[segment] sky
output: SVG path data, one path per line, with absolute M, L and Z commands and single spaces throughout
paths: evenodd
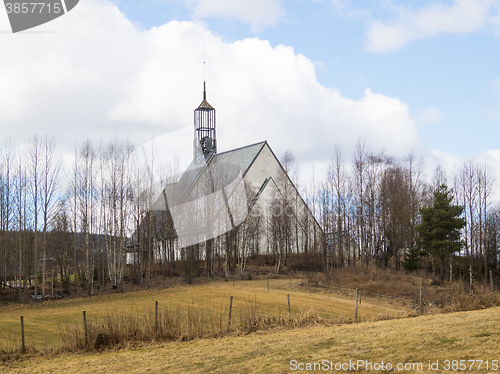
M 440 164 L 450 173 L 464 161 L 472 159 L 489 164 L 500 178 L 500 8 L 500 0 L 446 0 L 436 1 L 358 0 L 81 0 L 73 10 L 49 23 L 15 34 L 11 33 L 6 11 L 0 10 L 0 138 L 24 142 L 34 135 L 53 135 L 62 151 L 70 155 L 83 140 L 106 141 L 116 136 L 128 137 L 138 146 L 154 138 L 163 139 L 156 151 L 169 157 L 178 157 L 184 166 L 192 156 L 193 111 L 202 100 L 203 80 L 207 85 L 207 99 L 217 110 L 218 152 L 266 140 L 278 156 L 288 149 L 294 151 L 303 183 L 307 183 L 313 169 L 321 176 L 330 160 L 336 143 L 342 148 L 346 161 L 350 161 L 357 139 L 364 139 L 369 149 L 402 158 L 412 152 L 424 160 L 429 170 Z

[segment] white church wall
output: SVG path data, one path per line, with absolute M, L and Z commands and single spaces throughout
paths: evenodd
M 251 197 L 255 196 L 267 178 L 273 178 L 262 192 L 250 214 L 261 214 L 263 217 L 264 230 L 260 240 L 259 247 L 267 252 L 270 252 L 270 235 L 272 235 L 266 227 L 272 214 L 279 216 L 285 214 L 289 216 L 291 220 L 291 225 L 289 233 L 290 237 L 290 251 L 295 253 L 302 252 L 307 244 L 311 245 L 315 238 L 321 238 L 322 232 L 309 209 L 291 181 L 286 174 L 268 145 L 266 144 L 261 151 L 247 172 L 244 178 L 246 186 L 252 193 Z M 272 204 L 275 199 L 286 199 L 289 208 L 281 210 L 277 206 L 271 213 L 271 209 Z

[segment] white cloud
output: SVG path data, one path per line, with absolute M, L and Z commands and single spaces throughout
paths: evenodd
M 10 135 L 15 139 L 23 140 L 35 133 L 51 133 L 56 135 L 62 144 L 71 145 L 77 139 L 88 137 L 96 139 L 110 135 L 123 128 L 123 124 L 106 121 L 106 113 L 130 84 L 130 80 L 143 63 L 151 42 L 130 23 L 116 7 L 107 2 L 90 0 L 81 3 L 72 12 L 36 29 L 32 33 L 1 34 L 2 55 L 0 59 L 0 96 L 2 104 L 0 112 L 0 133 L 3 139 Z M 10 29 L 5 12 L 0 12 L 0 30 Z M 52 33 L 36 33 L 40 31 L 55 31 Z
M 317 82 L 314 63 L 302 55 L 294 53 L 293 48 L 280 45 L 274 48 L 267 42 L 255 38 L 229 43 L 224 42 L 201 27 L 187 23 L 180 24 L 172 22 L 152 32 L 157 40 L 162 40 L 165 53 L 145 63 L 134 84 L 129 90 L 130 95 L 110 110 L 110 118 L 124 120 L 129 119 L 149 123 L 168 123 L 173 121 L 191 127 L 192 111 L 201 99 L 201 66 L 202 40 L 206 44 L 207 58 L 210 62 L 207 86 L 209 102 L 217 109 L 219 144 L 221 150 L 228 149 L 267 139 L 278 154 L 288 148 L 294 149 L 303 159 L 328 158 L 335 142 L 354 144 L 360 135 L 367 135 L 371 144 L 399 154 L 405 153 L 414 146 L 417 138 L 413 122 L 409 115 L 407 106 L 396 99 L 366 90 L 364 97 L 358 101 L 342 97 L 338 92 L 327 89 Z M 182 45 L 187 51 L 198 50 L 198 57 L 184 53 L 177 47 Z M 198 75 L 188 74 L 198 71 Z
M 490 21 L 491 21 L 492 26 L 494 34 L 496 37 L 500 37 L 500 13 L 495 16 L 492 17 Z
M 365 136 L 374 149 L 384 148 L 387 152 L 401 155 L 418 146 L 416 130 L 406 105 L 399 100 L 367 89 L 361 100 L 352 100 L 319 84 L 316 78 L 315 64 L 308 58 L 283 45 L 272 47 L 268 42 L 256 38 L 225 42 L 201 26 L 190 22 L 171 22 L 150 30 L 139 30 L 114 6 L 107 2 L 96 0 L 87 0 L 65 16 L 45 26 L 45 30 L 55 30 L 55 34 L 2 34 L 2 55 L 0 59 L 0 96 L 3 108 L 0 112 L 0 138 L 11 136 L 19 142 L 34 134 L 54 134 L 60 146 L 71 152 L 74 142 L 89 138 L 95 141 L 112 137 L 116 132 L 127 135 L 138 145 L 156 136 L 181 128 L 186 128 L 172 137 L 172 147 L 161 151 L 174 155 L 181 146 L 188 158 L 191 154 L 193 111 L 202 101 L 203 51 L 206 46 L 208 100 L 217 110 L 218 146 L 221 151 L 267 139 L 278 156 L 290 147 L 301 162 L 327 163 L 336 142 L 344 145 L 347 153 L 360 136 Z M 0 19 L 0 27 L 5 27 L 5 19 Z
M 487 150 L 479 154 L 472 158 L 462 157 L 434 150 L 426 153 L 426 174 L 430 180 L 432 177 L 437 166 L 440 165 L 447 175 L 447 182 L 449 187 L 455 187 L 453 177 L 457 176 L 462 166 L 467 162 L 471 161 L 482 167 L 486 166 L 488 174 L 494 179 L 494 185 L 493 192 L 490 198 L 492 203 L 496 204 L 500 203 L 500 194 L 497 187 L 498 185 L 498 176 L 500 176 L 500 149 L 496 149 L 492 150 Z
M 351 5 L 351 0 L 331 0 L 331 3 L 334 9 L 339 15 L 350 18 L 362 18 L 366 17 L 370 15 L 370 11 L 361 9 L 353 8 Z
M 458 169 L 467 159 L 450 154 L 435 150 L 433 150 L 427 153 L 426 174 L 429 181 L 431 180 L 438 165 L 445 171 L 447 178 L 447 182 L 451 188 L 453 181 L 449 179 L 454 175 L 455 175 Z
M 282 8 L 277 0 L 254 0 L 250 1 L 246 0 L 169 0 L 175 2 L 182 2 L 189 6 L 193 11 L 193 16 L 197 19 L 203 19 L 211 17 L 235 19 L 251 25 L 252 31 L 257 32 L 268 26 L 278 23 L 284 13 Z
M 374 21 L 366 32 L 367 40 L 366 49 L 371 52 L 386 52 L 398 49 L 411 41 L 433 36 L 440 33 L 459 34 L 473 32 L 492 22 L 491 13 L 499 1 L 493 0 L 453 0 L 452 4 L 446 5 L 442 3 L 434 4 L 415 11 L 399 8 L 399 19 L 385 23 L 378 21 Z
M 426 123 L 438 123 L 441 117 L 441 113 L 439 109 L 437 108 L 427 108 L 418 113 L 415 119 L 417 122 Z

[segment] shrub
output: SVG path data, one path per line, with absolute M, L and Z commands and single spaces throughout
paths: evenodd
M 230 327 L 226 311 L 221 310 L 217 311 L 210 309 L 199 310 L 189 306 L 186 310 L 175 309 L 175 310 L 166 309 L 159 312 L 157 325 L 154 314 L 122 313 L 109 315 L 96 321 L 87 321 L 87 338 L 81 325 L 73 326 L 67 326 L 60 332 L 67 350 L 85 350 L 92 351 L 117 346 L 121 346 L 130 342 L 179 341 L 188 341 L 193 339 L 218 337 L 230 334 L 246 334 L 257 331 L 278 328 L 294 328 L 328 323 L 320 318 L 314 311 L 301 312 L 297 315 L 262 315 L 257 306 L 255 300 L 249 301 L 245 310 L 240 316 L 239 321 L 233 319 Z

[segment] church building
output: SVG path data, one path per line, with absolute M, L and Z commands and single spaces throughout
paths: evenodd
M 164 213 L 155 215 L 155 221 L 162 220 L 155 231 L 155 240 L 163 247 L 168 257 L 177 256 L 184 260 L 193 259 L 193 276 L 203 268 L 209 274 L 220 265 L 227 274 L 244 273 L 247 259 L 251 256 L 262 255 L 274 255 L 276 272 L 283 271 L 293 256 L 296 268 L 301 268 L 300 261 L 307 262 L 304 266 L 323 267 L 327 255 L 326 241 L 321 227 L 282 166 L 268 143 L 264 141 L 221 153 L 217 153 L 216 122 L 215 108 L 208 103 L 204 82 L 203 100 L 194 113 L 193 161 L 177 181 L 166 186 L 154 204 L 152 210 Z

